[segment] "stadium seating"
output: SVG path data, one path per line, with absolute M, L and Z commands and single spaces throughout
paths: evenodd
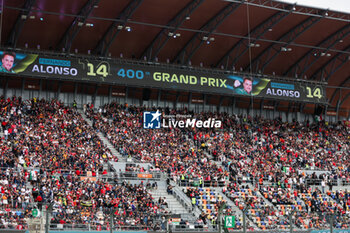
M 230 198 L 237 208 L 242 210 L 247 206 L 247 216 L 254 225 L 250 229 L 268 230 L 273 229 L 288 229 L 290 225 L 289 216 L 292 212 L 292 223 L 299 229 L 327 229 L 332 219 L 335 228 L 348 228 L 349 218 L 350 195 L 347 190 L 332 191 L 332 186 L 346 185 L 350 177 L 349 151 L 350 151 L 349 129 L 341 123 L 331 124 L 324 122 L 314 124 L 293 122 L 285 123 L 280 119 L 266 120 L 259 117 L 229 116 L 224 113 L 204 113 L 198 114 L 185 110 L 174 110 L 162 109 L 170 114 L 191 114 L 195 117 L 213 117 L 224 122 L 221 130 L 191 128 L 185 129 L 171 129 L 145 130 L 142 126 L 142 111 L 155 109 L 111 103 L 99 109 L 87 107 L 85 113 L 93 122 L 93 127 L 89 126 L 83 119 L 79 112 L 55 100 L 22 99 L 14 97 L 8 99 L 0 98 L 0 114 L 3 136 L 0 142 L 0 228 L 28 228 L 26 219 L 31 218 L 33 209 L 45 207 L 49 201 L 54 203 L 52 223 L 59 227 L 90 225 L 92 229 L 107 229 L 110 210 L 114 208 L 116 227 L 125 229 L 148 229 L 159 226 L 160 217 L 168 214 L 164 205 L 152 199 L 145 186 L 119 182 L 115 186 L 99 179 L 105 173 L 103 164 L 109 161 L 119 161 L 102 142 L 97 133 L 102 132 L 123 156 L 132 158 L 136 161 L 152 163 L 155 169 L 165 173 L 179 186 L 185 186 L 185 192 L 190 198 L 193 193 L 196 203 L 202 213 L 198 222 L 206 221 L 213 226 L 217 225 L 218 204 L 225 200 L 212 187 L 222 187 L 225 195 Z M 228 205 L 224 213 L 238 215 L 235 229 L 242 229 L 242 215 L 234 212 Z

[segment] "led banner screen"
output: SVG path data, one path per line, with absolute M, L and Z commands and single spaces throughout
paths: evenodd
M 97 60 L 86 58 L 71 57 L 67 58 L 41 55 L 35 54 L 13 53 L 0 50 L 1 60 L 0 72 L 53 79 L 59 79 L 75 81 L 85 81 L 143 87 L 147 87 L 188 91 L 245 96 L 251 96 L 263 98 L 320 103 L 326 103 L 325 91 L 323 86 L 311 83 L 280 81 L 264 78 L 252 77 L 228 74 L 219 74 L 209 73 L 187 69 L 172 68 L 168 68 L 164 66 L 151 66 L 135 64 L 124 64 L 109 60 Z

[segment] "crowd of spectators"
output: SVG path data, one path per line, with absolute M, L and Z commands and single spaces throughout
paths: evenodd
M 68 107 L 56 100 L 47 101 L 34 98 L 27 101 L 15 97 L 7 99 L 0 98 L 0 114 L 1 126 L 4 137 L 0 140 L 0 165 L 1 169 L 0 188 L 1 219 L 0 227 L 17 228 L 25 227 L 25 218 L 30 217 L 34 201 L 40 207 L 41 203 L 54 202 L 53 224 L 90 224 L 96 226 L 108 226 L 105 214 L 114 206 L 116 226 L 158 226 L 154 220 L 167 212 L 167 202 L 162 198 L 154 201 L 147 191 L 150 185 L 132 185 L 125 183 L 113 186 L 98 179 L 101 175 L 107 174 L 102 165 L 108 161 L 118 161 L 117 157 L 113 156 L 97 135 L 98 130 L 102 132 L 123 156 L 142 162 L 152 163 L 153 170 L 167 173 L 170 179 L 183 186 L 212 187 L 223 186 L 225 192 L 239 209 L 249 206 L 248 217 L 261 229 L 287 228 L 290 222 L 285 216 L 293 212 L 293 223 L 304 228 L 323 228 L 329 225 L 331 213 L 334 218 L 334 227 L 346 228 L 349 221 L 349 195 L 347 191 L 333 192 L 331 186 L 345 184 L 350 181 L 350 141 L 349 126 L 340 122 L 333 124 L 323 121 L 314 123 L 282 122 L 280 118 L 272 120 L 208 112 L 197 114 L 186 109 L 179 110 L 161 109 L 164 115 L 189 115 L 197 119 L 215 118 L 222 121 L 222 129 L 192 128 L 163 128 L 155 130 L 143 129 L 143 111 L 156 111 L 155 108 L 138 107 L 112 103 L 95 110 L 90 104 L 84 107 L 85 114 L 93 121 L 93 127 L 89 126 L 75 108 Z M 145 172 L 145 167 L 129 166 L 127 172 Z M 203 222 L 209 220 L 215 225 L 216 217 L 210 210 L 210 218 L 204 217 L 198 220 Z M 311 185 L 321 185 L 322 190 L 311 190 Z M 254 188 L 241 187 L 249 181 Z M 168 185 L 168 193 L 172 194 L 172 187 Z M 326 184 L 330 191 L 326 192 Z M 218 213 L 215 206 L 213 212 Z
M 105 226 L 109 218 L 108 209 L 115 211 L 115 226 L 143 229 L 158 226 L 154 220 L 167 212 L 163 207 L 164 203 L 158 203 L 154 201 L 144 185 L 133 185 L 126 183 L 111 185 L 100 180 L 101 176 L 107 172 L 102 165 L 108 161 L 117 161 L 117 157 L 113 156 L 109 150 L 103 143 L 93 128 L 83 120 L 82 116 L 73 108 L 67 106 L 56 100 L 49 101 L 34 99 L 24 101 L 20 98 L 13 97 L 8 99 L 0 98 L 0 120 L 4 137 L 0 140 L 0 192 L 0 200 L 1 214 L 0 228 L 28 228 L 26 219 L 33 217 L 31 210 L 46 208 L 48 203 L 54 203 L 52 223 L 57 224 Z
M 88 111 L 87 115 L 94 120 L 95 127 L 105 133 L 114 146 L 124 154 L 142 161 L 151 162 L 162 171 L 168 172 L 171 177 L 181 185 L 188 185 L 201 186 L 209 183 L 209 187 L 221 183 L 226 185 L 228 180 L 239 185 L 245 182 L 250 182 L 265 190 L 259 189 L 270 203 L 293 207 L 307 208 L 303 205 L 295 203 L 302 188 L 317 184 L 323 185 L 323 192 L 326 184 L 331 188 L 335 185 L 348 182 L 350 177 L 349 151 L 350 147 L 350 140 L 349 127 L 341 122 L 333 124 L 324 121 L 312 123 L 306 122 L 284 122 L 279 118 L 272 120 L 263 119 L 259 117 L 230 116 L 224 113 L 204 113 L 196 114 L 185 109 L 176 111 L 167 109 L 160 110 L 166 115 L 189 114 L 198 119 L 214 118 L 223 121 L 222 129 L 198 129 L 194 128 L 186 129 L 159 129 L 155 131 L 142 129 L 142 115 L 144 111 L 156 111 L 156 109 L 112 103 L 101 108 L 97 111 Z M 306 226 L 323 226 L 317 216 L 307 211 L 308 215 L 304 214 Z M 214 160 L 222 162 L 222 167 L 212 163 L 210 168 L 204 163 L 210 160 L 211 155 Z M 287 222 L 278 218 L 270 225 L 288 226 Z M 268 214 L 270 210 L 274 213 L 274 208 L 264 208 Z M 322 171 L 322 175 L 315 175 L 314 170 Z M 267 188 L 266 183 L 273 184 L 275 188 Z M 202 157 L 202 163 L 195 158 Z M 249 200 L 254 203 L 260 200 Z M 206 176 L 210 170 L 212 175 Z
M 218 186 L 220 182 L 223 185 L 228 173 L 211 161 L 203 150 L 193 145 L 189 139 L 193 131 L 174 128 L 167 129 L 163 128 L 156 131 L 148 130 L 143 128 L 142 117 L 144 111 L 153 109 L 141 107 L 123 105 L 112 103 L 97 111 L 87 107 L 86 114 L 93 122 L 94 127 L 104 133 L 113 145 L 124 155 L 129 156 L 141 162 L 151 162 L 156 169 L 166 173 L 176 181 L 183 185 L 204 184 L 208 186 Z M 169 110 L 168 114 L 172 115 L 180 113 L 173 110 Z M 183 115 L 187 112 L 181 112 Z

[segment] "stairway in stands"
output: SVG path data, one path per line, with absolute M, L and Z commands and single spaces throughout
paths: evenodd
M 159 202 L 158 201 L 160 197 L 163 198 L 165 197 L 168 204 L 168 211 L 172 213 L 173 214 L 189 214 L 189 213 L 176 198 L 172 195 L 167 193 L 166 188 L 160 187 L 157 188 L 159 189 L 153 190 L 149 190 L 149 191 L 154 199 L 155 202 Z
M 114 156 L 116 156 L 120 162 L 126 161 L 126 158 L 121 155 L 109 141 L 101 132 L 98 132 L 97 134 L 102 142 L 104 143 Z M 84 120 L 92 127 L 93 124 L 91 120 L 87 118 L 82 110 L 78 110 L 78 111 L 81 115 Z

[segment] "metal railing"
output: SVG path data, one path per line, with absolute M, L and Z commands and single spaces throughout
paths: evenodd
M 123 179 L 129 179 L 136 180 L 142 179 L 157 180 L 162 180 L 167 179 L 167 175 L 165 173 L 159 172 L 137 172 L 129 171 L 127 172 L 116 172 L 115 174 L 118 178 Z
M 107 223 L 105 222 L 99 224 L 95 223 L 87 224 L 69 224 L 51 223 L 50 226 L 50 230 L 59 231 L 66 231 L 70 230 L 79 231 L 110 231 L 110 229 L 109 224 L 105 224 Z M 156 226 L 148 225 L 149 226 L 136 224 L 135 225 L 129 226 L 114 224 L 113 231 L 145 231 L 154 230 Z
M 186 179 L 184 180 L 178 180 L 177 183 L 180 186 L 184 186 L 184 187 L 188 186 L 201 187 L 224 187 L 226 185 L 226 181 L 213 181 L 215 180 L 209 181 L 202 181 L 202 184 L 199 179 Z
M 180 203 L 184 206 L 186 210 L 191 211 L 192 209 L 192 205 L 190 200 L 183 192 L 178 186 L 172 186 L 174 187 L 173 190 L 173 194 Z

